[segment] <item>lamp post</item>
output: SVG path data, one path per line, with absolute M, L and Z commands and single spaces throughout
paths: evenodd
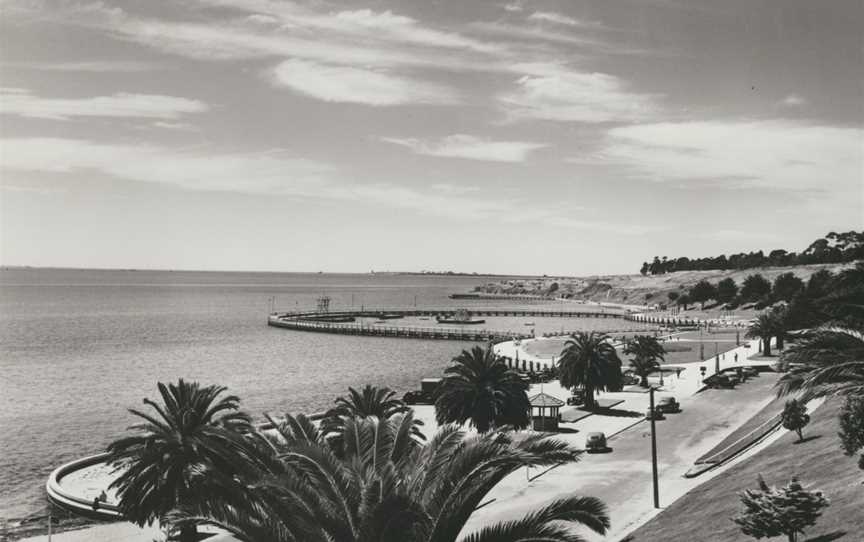
M 654 396 L 655 388 L 652 386 L 649 391 L 650 397 L 650 405 L 651 443 L 652 467 L 653 495 L 654 508 L 659 508 L 659 495 L 658 478 L 657 459 L 656 436 L 654 404 Z

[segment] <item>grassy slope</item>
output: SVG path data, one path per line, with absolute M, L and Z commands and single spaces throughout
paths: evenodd
M 823 264 L 815 265 L 784 267 L 771 267 L 741 270 L 686 271 L 654 276 L 623 275 L 596 276 L 580 278 L 518 279 L 491 283 L 483 290 L 492 293 L 520 293 L 545 294 L 552 282 L 558 282 L 561 293 L 572 293 L 576 298 L 589 300 L 641 304 L 646 302 L 645 295 L 650 294 L 649 303 L 668 302 L 667 293 L 674 291 L 681 293 L 703 279 L 715 283 L 727 277 L 733 278 L 739 286 L 748 275 L 758 273 L 773 281 L 776 276 L 783 273 L 791 272 L 806 281 L 815 272 L 824 268 L 834 271 L 848 267 L 853 264 Z
M 667 508 L 651 521 L 626 538 L 626 542 L 689 542 L 697 540 L 728 542 L 749 540 L 730 519 L 739 512 L 741 505 L 737 494 L 745 489 L 755 487 L 757 475 L 761 473 L 769 485 L 783 485 L 796 475 L 804 486 L 823 490 L 832 503 L 815 526 L 806 532 L 801 542 L 827 542 L 833 540 L 844 542 L 860 541 L 864 527 L 864 473 L 856 467 L 856 458 L 843 456 L 839 442 L 837 416 L 842 402 L 833 400 L 826 403 L 814 413 L 811 423 L 804 431 L 806 441 L 800 444 L 793 444 L 797 437 L 794 433 L 787 434 L 758 454 L 696 488 Z

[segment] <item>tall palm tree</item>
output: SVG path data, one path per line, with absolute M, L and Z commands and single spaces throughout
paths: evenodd
M 208 515 L 180 520 L 192 522 L 208 521 L 228 530 L 241 541 L 378 542 L 455 542 L 475 509 L 498 482 L 521 467 L 550 465 L 578 460 L 581 451 L 545 434 L 526 434 L 517 439 L 511 433 L 497 432 L 468 435 L 453 425 L 443 426 L 427 445 L 410 436 L 411 412 L 383 420 L 374 417 L 354 418 L 347 423 L 345 457 L 338 459 L 314 432 L 314 426 L 297 417 L 280 426 L 280 439 L 268 441 L 274 462 L 257 480 L 251 482 L 247 506 L 213 508 Z M 572 496 L 557 500 L 524 518 L 485 528 L 462 539 L 467 542 L 544 540 L 550 542 L 579 541 L 562 522 L 580 523 L 603 535 L 610 523 L 604 504 L 595 498 Z
M 176 509 L 206 510 L 209 501 L 233 486 L 233 481 L 246 464 L 244 434 L 251 430 L 249 416 L 239 411 L 239 399 L 234 395 L 222 396 L 227 388 L 219 386 L 201 386 L 196 382 L 187 382 L 180 378 L 177 384 L 158 383 L 162 404 L 148 399 L 142 401 L 156 413 L 147 413 L 134 409 L 128 410 L 144 422 L 132 426 L 136 434 L 116 440 L 108 446 L 109 462 L 122 473 L 110 485 L 118 490 L 120 510 L 126 519 L 141 526 L 163 518 Z M 186 524 L 180 532 L 183 542 L 196 540 L 195 524 Z
M 790 370 L 777 383 L 780 395 L 798 392 L 802 392 L 804 399 L 830 395 L 849 395 L 864 396 L 864 333 L 857 329 L 823 327 L 807 333 L 792 346 L 785 351 L 780 361 Z
M 585 407 L 590 409 L 596 407 L 595 392 L 600 391 L 616 391 L 621 389 L 623 385 L 623 378 L 621 370 L 622 363 L 608 335 L 604 333 L 590 332 L 580 332 L 575 334 L 566 343 L 558 363 L 561 385 L 567 388 L 582 387 Z
M 623 351 L 627 355 L 633 355 L 629 365 L 633 368 L 634 373 L 640 377 L 640 386 L 644 387 L 648 387 L 647 376 L 660 368 L 660 362 L 665 360 L 665 349 L 661 343 L 656 337 L 648 335 L 640 335 L 627 342 Z
M 454 423 L 463 424 L 468 422 L 482 433 L 506 425 L 521 429 L 528 426 L 530 419 L 530 405 L 527 395 L 528 386 L 516 371 L 510 368 L 489 348 L 484 349 L 476 345 L 470 351 L 464 350 L 453 359 L 453 363 L 446 369 L 435 400 L 436 421 L 440 424 Z
M 396 415 L 410 411 L 410 407 L 401 400 L 395 397 L 396 392 L 387 387 L 378 387 L 367 385 L 358 391 L 350 386 L 348 396 L 340 396 L 335 400 L 336 406 L 327 412 L 321 422 L 321 432 L 326 436 L 337 453 L 341 453 L 342 437 L 347 420 L 370 417 L 374 416 L 381 419 L 388 419 Z M 421 440 L 425 439 L 420 429 L 423 424 L 421 420 L 415 420 L 412 429 L 413 435 Z
M 749 338 L 756 338 L 761 339 L 763 345 L 763 354 L 766 356 L 771 356 L 771 339 L 776 333 L 777 325 L 775 317 L 768 312 L 762 312 L 749 326 L 745 336 Z

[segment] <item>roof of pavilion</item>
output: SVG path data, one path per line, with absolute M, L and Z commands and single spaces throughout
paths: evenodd
M 539 393 L 539 394 L 532 396 L 529 401 L 532 407 L 560 407 L 566 404 L 565 402 L 557 398 L 547 394 L 543 393 Z

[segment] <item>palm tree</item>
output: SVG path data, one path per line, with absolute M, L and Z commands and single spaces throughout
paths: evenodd
M 516 371 L 510 368 L 488 348 L 484 349 L 476 345 L 470 351 L 465 350 L 453 359 L 453 363 L 446 370 L 438 391 L 435 403 L 436 419 L 439 424 L 455 423 L 462 424 L 469 422 L 480 432 L 484 433 L 498 427 L 508 425 L 518 429 L 527 427 L 530 420 L 530 405 L 527 395 L 528 384 L 524 382 Z
M 304 541 L 455 542 L 473 512 L 496 484 L 523 466 L 542 466 L 577 461 L 581 451 L 545 434 L 529 434 L 517 439 L 512 434 L 498 431 L 468 435 L 453 425 L 444 426 L 426 445 L 411 436 L 412 416 L 410 412 L 383 420 L 376 417 L 352 418 L 346 424 L 345 456 L 340 459 L 333 454 L 307 419 L 286 417 L 286 423 L 279 426 L 279 438 L 266 440 L 272 462 L 249 486 L 249 499 L 246 507 L 214 507 L 208 515 L 181 519 L 190 522 L 209 522 L 225 528 L 241 541 Z M 610 524 L 604 503 L 594 498 L 571 496 L 559 499 L 522 519 L 487 527 L 462 539 L 466 542 L 533 540 L 553 542 L 578 540 L 562 522 L 580 523 L 603 535 Z
M 845 395 L 864 396 L 864 333 L 856 329 L 823 327 L 809 332 L 784 352 L 781 361 L 790 370 L 778 381 L 779 395 L 783 395 L 801 391 L 804 399 L 832 395 Z
M 336 406 L 327 412 L 321 422 L 321 432 L 327 437 L 336 453 L 341 455 L 342 435 L 347 420 L 374 416 L 381 419 L 388 419 L 396 415 L 410 411 L 410 407 L 401 400 L 395 397 L 396 393 L 387 387 L 378 388 L 367 384 L 359 392 L 350 386 L 348 396 L 340 396 L 335 400 Z M 421 420 L 414 420 L 413 435 L 423 440 L 426 439 L 418 427 L 423 425 Z
M 595 392 L 600 391 L 616 391 L 621 389 L 623 385 L 623 378 L 621 370 L 622 363 L 608 335 L 604 333 L 590 332 L 580 332 L 575 334 L 565 343 L 565 347 L 558 362 L 561 385 L 567 388 L 581 387 L 583 391 L 585 406 L 590 409 L 596 407 Z
M 206 510 L 208 503 L 233 485 L 233 481 L 246 464 L 246 448 L 242 434 L 251 430 L 249 416 L 239 411 L 239 399 L 235 396 L 220 396 L 227 388 L 219 386 L 201 386 L 196 382 L 186 382 L 181 378 L 177 384 L 158 384 L 162 404 L 144 398 L 144 404 L 152 408 L 156 414 L 147 413 L 134 409 L 128 411 L 145 421 L 131 427 L 138 433 L 115 441 L 108 446 L 110 464 L 123 472 L 110 485 L 118 490 L 120 510 L 126 519 L 141 526 L 166 517 L 169 513 L 178 509 Z M 181 531 L 181 541 L 191 541 L 197 538 L 195 524 L 186 524 Z
M 644 387 L 648 387 L 648 375 L 660 368 L 660 362 L 665 360 L 665 349 L 661 343 L 656 337 L 648 335 L 639 335 L 628 341 L 623 350 L 624 354 L 635 356 L 631 359 L 630 364 L 633 369 L 634 373 L 640 377 L 640 386 Z
M 766 356 L 772 356 L 770 345 L 771 339 L 776 333 L 776 327 L 775 317 L 767 312 L 762 312 L 749 326 L 745 336 L 748 338 L 760 338 L 764 346 L 763 354 Z

